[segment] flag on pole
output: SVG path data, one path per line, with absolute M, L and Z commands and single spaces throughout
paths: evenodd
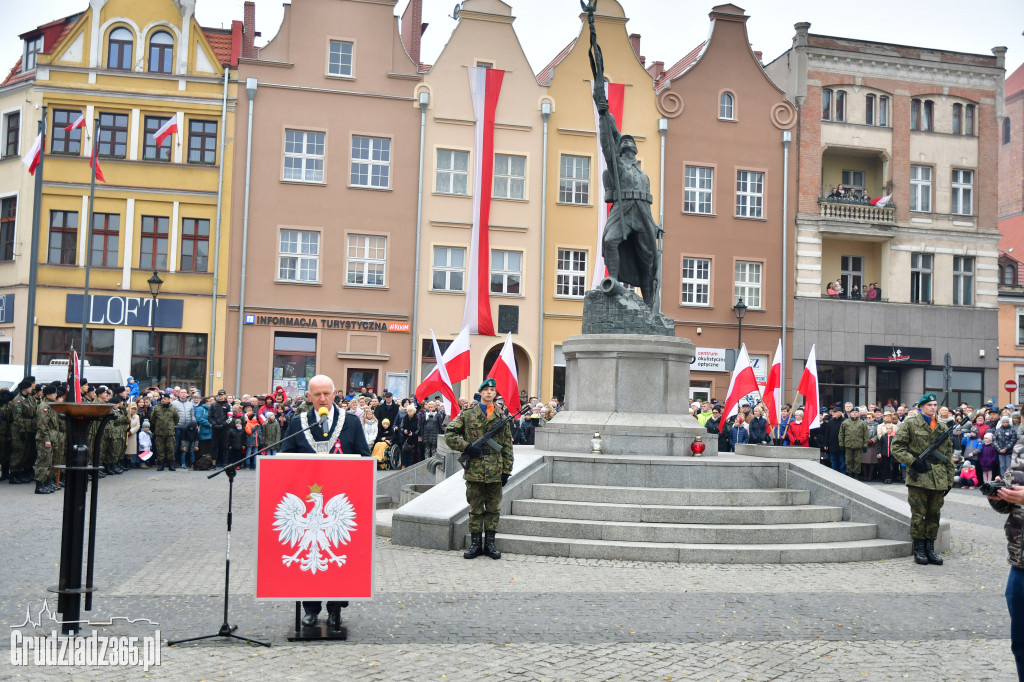
M 739 411 L 739 402 L 745 396 L 751 393 L 759 393 L 757 381 L 750 363 L 745 344 L 743 344 L 737 356 L 735 367 L 731 378 L 726 400 L 723 406 L 722 419 L 723 426 L 728 419 Z
M 69 395 L 73 397 L 73 402 L 81 402 L 81 367 L 79 357 L 76 350 L 72 348 L 69 354 L 69 368 L 67 381 L 68 385 Z
M 520 407 L 518 376 L 511 335 L 509 333 L 499 355 L 487 376 L 495 380 L 497 391 L 502 397 L 510 413 L 515 413 L 519 411 Z
M 94 151 L 90 159 L 90 168 L 94 170 L 95 178 L 102 182 L 106 183 L 105 177 L 100 167 L 99 162 L 97 157 L 97 153 L 94 145 Z
M 466 326 L 443 353 L 446 371 L 453 385 L 469 377 L 470 373 L 470 330 Z
M 463 326 L 468 327 L 471 333 L 490 336 L 495 336 L 489 298 L 490 273 L 489 222 L 493 185 L 495 114 L 504 74 L 502 70 L 474 66 L 468 68 L 471 94 L 475 117 L 475 138 L 473 154 L 473 221 Z
M 768 412 L 769 430 L 780 425 L 781 418 L 782 382 L 781 371 L 782 355 L 783 351 L 781 337 L 768 375 L 763 397 Z
M 599 207 L 598 211 L 597 232 L 597 245 L 592 288 L 597 288 L 601 280 L 608 274 L 602 254 L 603 236 L 612 204 L 608 202 L 603 210 Z M 605 81 L 605 93 L 609 107 L 609 114 L 613 116 L 618 128 L 622 131 L 623 118 L 625 83 L 612 83 Z M 607 162 L 601 147 L 600 135 L 598 135 L 596 157 L 598 161 L 597 178 L 604 178 L 607 167 Z M 595 120 L 595 130 L 600 131 L 599 113 L 595 102 L 593 109 Z M 593 90 L 593 81 L 589 81 L 591 93 Z
M 433 393 L 440 392 L 446 407 L 446 412 L 452 419 L 458 415 L 459 408 L 452 384 L 469 377 L 469 336 L 468 329 L 464 329 L 444 353 L 440 352 L 433 330 L 431 332 L 436 364 L 434 368 L 415 390 L 415 396 L 418 401 L 424 400 Z M 454 374 L 448 373 L 450 368 Z
M 805 420 L 809 419 L 808 429 L 818 428 L 820 424 L 820 407 L 818 375 L 816 365 L 816 350 L 813 344 L 798 386 L 798 393 L 804 397 Z
M 880 208 L 884 207 L 890 202 L 892 197 L 892 192 L 886 196 L 870 200 L 870 203 Z
M 85 115 L 83 112 L 73 123 L 69 125 L 64 127 L 65 132 L 69 132 L 74 129 L 79 128 L 85 128 Z
M 178 118 L 177 114 L 173 114 L 154 134 L 154 139 L 157 147 L 161 146 L 164 140 L 168 136 L 179 132 L 178 122 Z
M 41 161 L 41 157 L 43 144 L 43 134 L 39 133 L 36 137 L 32 146 L 26 155 L 23 157 L 22 162 L 28 167 L 30 175 L 34 175 L 36 169 Z

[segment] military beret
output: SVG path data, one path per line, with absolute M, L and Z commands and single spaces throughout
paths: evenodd
M 30 382 L 34 382 L 37 380 L 36 379 L 33 375 L 29 375 L 25 377 L 26 380 Z
M 480 391 L 487 387 L 496 389 L 496 381 L 492 378 L 486 378 L 480 385 L 477 390 Z
M 47 384 L 42 387 L 43 395 L 55 395 L 57 392 L 57 387 L 51 384 Z
M 937 396 L 933 393 L 928 393 L 921 396 L 917 403 L 918 407 L 929 402 L 937 402 Z
M 27 378 L 18 383 L 18 389 L 19 391 L 27 389 L 32 387 L 32 381 Z

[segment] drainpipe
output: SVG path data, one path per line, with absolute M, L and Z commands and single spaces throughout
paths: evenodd
M 658 284 L 657 288 L 655 306 L 658 311 L 662 313 L 663 269 L 663 250 L 664 216 L 665 172 L 666 148 L 666 139 L 668 127 L 668 118 L 660 118 L 658 122 L 658 128 L 660 139 L 660 171 L 659 194 L 659 218 L 658 253 Z
M 410 389 L 414 391 L 417 385 L 417 380 L 418 322 L 418 298 L 421 260 L 422 212 L 424 170 L 425 136 L 426 111 L 430 100 L 430 93 L 425 90 L 419 93 L 419 104 L 421 111 L 419 151 L 419 164 L 416 221 L 416 233 L 414 277 L 414 283 L 411 330 L 412 340 L 410 371 Z
M 783 161 L 783 190 L 782 213 L 782 317 L 781 334 L 782 354 L 780 366 L 780 384 L 782 388 L 783 401 L 787 390 L 786 386 L 787 350 L 786 342 L 788 301 L 787 296 L 788 267 L 787 263 L 788 249 L 788 181 L 789 151 L 792 138 L 792 132 L 786 129 L 782 134 L 782 142 L 784 154 Z
M 252 128 L 254 101 L 257 92 L 258 84 L 257 78 L 246 78 L 246 90 L 248 98 L 248 111 L 246 149 L 246 161 L 244 199 L 243 230 L 241 252 L 240 289 L 237 342 L 237 349 L 236 370 L 234 391 L 235 395 L 240 395 L 244 320 L 247 255 L 247 243 L 250 201 L 251 165 Z
M 221 143 L 220 166 L 218 174 L 218 184 L 215 229 L 216 236 L 213 273 L 213 282 L 211 304 L 211 329 L 209 347 L 209 371 L 206 395 L 212 395 L 215 375 L 215 370 L 217 322 L 217 300 L 219 277 L 219 261 L 220 257 L 224 172 L 227 142 L 226 133 L 226 111 L 229 77 L 230 69 L 225 69 L 223 87 L 221 121 L 220 125 Z
M 544 101 L 541 105 L 541 112 L 543 121 L 542 156 L 542 178 L 540 256 L 540 279 L 539 336 L 537 370 L 537 387 L 536 394 L 539 398 L 543 395 L 542 390 L 544 346 L 544 304 L 546 297 L 545 279 L 546 245 L 546 224 L 548 156 L 549 124 L 549 118 L 552 112 L 551 101 Z

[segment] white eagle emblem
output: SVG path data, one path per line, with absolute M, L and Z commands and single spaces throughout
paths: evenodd
M 357 527 L 354 507 L 344 493 L 336 495 L 324 505 L 321 485 L 312 485 L 308 498 L 314 504 L 307 514 L 305 502 L 291 493 L 286 493 L 276 508 L 274 529 L 280 531 L 279 541 L 290 547 L 300 544 L 294 555 L 281 555 L 286 567 L 298 561 L 302 570 L 314 573 L 327 570 L 331 562 L 343 567 L 347 555 L 335 555 L 330 546 L 348 544 L 351 538 L 350 533 Z

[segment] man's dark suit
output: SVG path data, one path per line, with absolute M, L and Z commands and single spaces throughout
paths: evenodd
M 362 425 L 357 417 L 334 407 L 332 422 L 327 433 L 332 433 L 340 416 L 345 420 L 338 438 L 343 454 L 369 457 L 371 453 L 366 441 Z M 300 413 L 296 413 L 289 421 L 285 437 L 282 442 L 280 452 L 285 453 L 303 453 L 316 454 L 306 439 L 306 434 L 302 432 Z M 315 618 L 321 612 L 321 602 L 311 601 L 302 601 L 305 614 L 313 614 Z M 348 603 L 337 601 L 327 601 L 327 612 L 340 623 L 340 619 L 337 618 L 340 608 Z M 315 441 L 322 442 L 330 438 L 323 438 L 323 430 L 316 426 L 308 430 Z M 307 414 L 307 424 L 314 424 L 319 421 L 316 411 L 311 409 Z

